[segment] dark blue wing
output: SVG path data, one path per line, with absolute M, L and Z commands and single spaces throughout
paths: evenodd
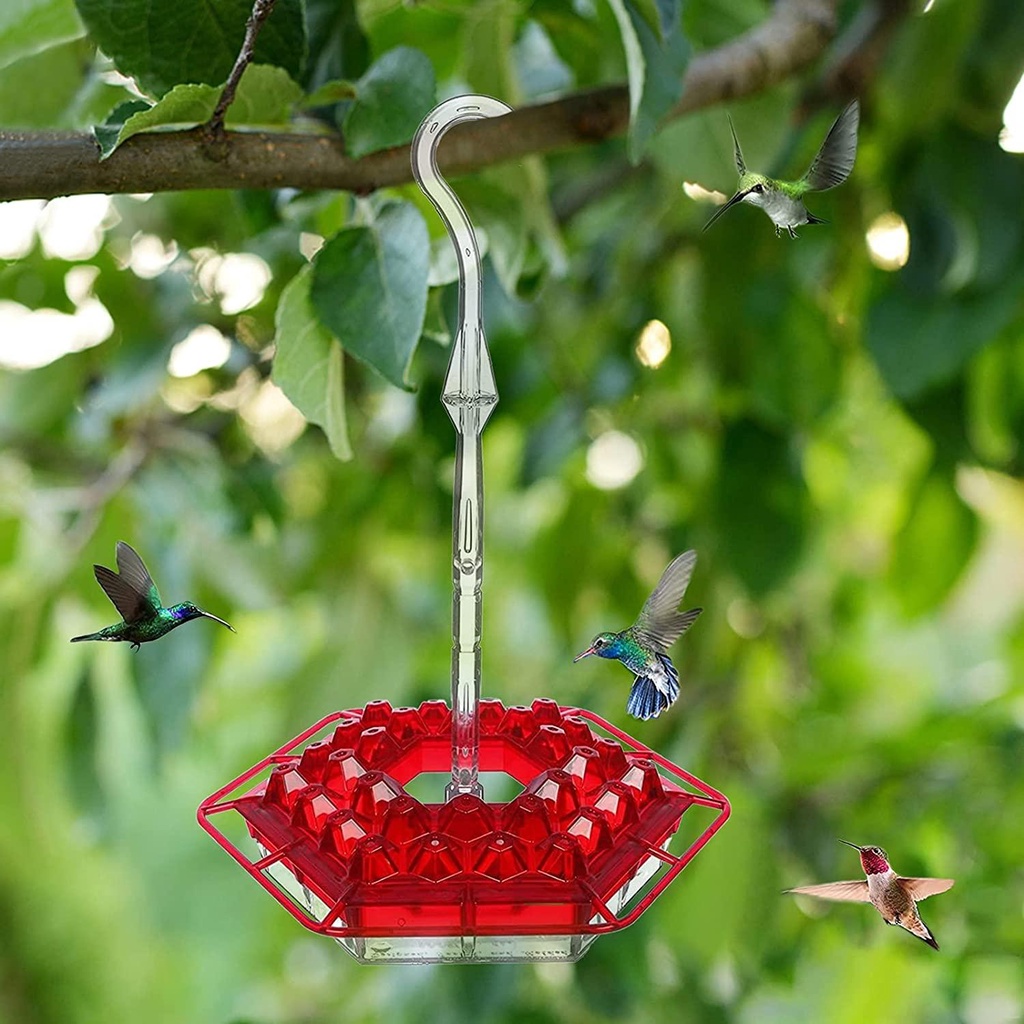
M 119 574 L 104 566 L 94 565 L 94 573 L 97 581 L 126 623 L 144 621 L 154 617 L 161 607 L 160 597 L 156 587 L 142 560 L 134 550 L 123 541 L 118 541 L 116 554 Z

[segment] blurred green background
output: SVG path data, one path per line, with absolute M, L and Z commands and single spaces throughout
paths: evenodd
M 0 1018 L 2 1024 L 389 1022 L 953 1022 L 1001 1024 L 1024 1019 L 1024 215 L 1024 86 L 1024 8 L 1014 0 L 915 2 L 863 93 L 859 158 L 850 182 L 807 204 L 830 224 L 778 240 L 764 214 L 743 206 L 700 235 L 713 207 L 680 190 L 684 181 L 731 194 L 735 179 L 724 107 L 669 122 L 634 167 L 621 140 L 484 171 L 455 184 L 488 238 L 485 317 L 501 399 L 485 433 L 486 551 L 483 692 L 515 704 L 542 695 L 593 709 L 724 791 L 734 806 L 729 823 L 638 925 L 599 941 L 578 965 L 360 968 L 330 941 L 305 933 L 198 829 L 198 801 L 322 715 L 383 696 L 397 706 L 449 693 L 452 431 L 438 398 L 458 296 L 451 282 L 434 287 L 406 393 L 347 356 L 345 390 L 353 459 L 342 463 L 269 379 L 280 291 L 320 241 L 359 214 L 348 194 L 193 193 L 19 202 L 0 206 Z M 419 46 L 433 62 L 441 97 L 469 87 L 516 102 L 625 78 L 621 41 L 604 3 L 375 3 L 360 3 L 356 66 L 400 43 Z M 570 662 L 598 629 L 627 625 L 672 555 L 693 546 L 701 555 L 686 601 L 706 612 L 673 654 L 685 686 L 673 712 L 644 725 L 624 714 L 629 678 L 618 665 Z M 123 94 L 85 37 L 46 48 L 0 70 L 0 124 L 78 126 Z M 90 566 L 111 563 L 118 538 L 137 546 L 169 602 L 191 598 L 235 625 L 237 636 L 201 621 L 141 649 L 66 641 L 115 620 Z M 957 887 L 921 907 L 942 948 L 938 954 L 861 906 L 796 902 L 783 887 L 857 876 L 856 856 L 835 839 L 885 845 L 898 872 L 956 877 Z M 809 75 L 730 106 L 750 168 L 800 174 L 845 99 L 835 95 L 798 118 Z M 683 21 L 695 49 L 707 49 L 768 16 L 761 0 L 693 0 Z M 40 69 L 64 90 L 60 104 L 23 86 Z M 442 226 L 411 186 L 389 191 L 423 208 L 432 239 Z M 446 281 L 444 240 L 433 254 L 433 280 Z M 869 5 L 840 5 L 845 30 Z

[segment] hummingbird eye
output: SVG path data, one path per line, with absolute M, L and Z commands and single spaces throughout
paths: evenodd
M 763 185 L 759 183 L 752 187 L 752 191 L 759 193 L 763 193 L 764 189 Z
M 593 645 L 595 649 L 602 647 L 605 642 L 601 637 L 595 639 Z

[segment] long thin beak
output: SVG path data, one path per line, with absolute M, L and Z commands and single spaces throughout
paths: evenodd
M 722 206 L 718 209 L 702 228 L 702 234 L 729 209 L 742 200 L 751 191 L 748 189 L 736 193 Z
M 845 840 L 839 839 L 840 842 L 861 852 L 862 847 L 857 844 L 852 843 Z
M 223 625 L 233 632 L 236 632 L 230 624 L 224 620 L 206 611 L 201 611 L 201 616 L 211 619 Z
M 587 656 L 592 654 L 595 652 L 595 648 L 592 646 L 581 653 L 573 659 L 573 663 L 576 663 Z

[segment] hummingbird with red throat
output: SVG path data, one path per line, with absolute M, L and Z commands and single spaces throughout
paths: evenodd
M 954 885 L 954 880 L 941 878 L 921 878 L 897 876 L 891 867 L 886 852 L 878 846 L 861 846 L 841 840 L 845 844 L 859 851 L 862 868 L 866 875 L 866 880 L 841 881 L 788 889 L 786 893 L 808 895 L 831 901 L 870 902 L 889 925 L 898 925 L 937 950 L 939 946 L 928 927 L 922 920 L 917 908 L 917 902 L 929 896 L 945 892 Z

